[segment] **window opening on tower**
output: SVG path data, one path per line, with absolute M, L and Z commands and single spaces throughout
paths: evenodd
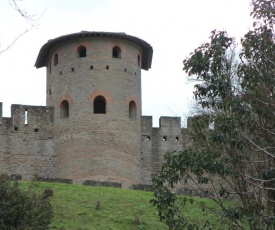
M 63 118 L 69 117 L 69 102 L 67 100 L 63 100 L 60 105 L 60 117 Z
M 78 49 L 78 57 L 81 58 L 86 57 L 86 47 L 84 46 L 80 46 Z
M 102 96 L 97 96 L 94 100 L 93 104 L 94 106 L 94 113 L 97 114 L 105 114 L 106 112 L 106 99 Z
M 136 103 L 134 101 L 130 101 L 129 106 L 129 117 L 131 120 L 135 120 L 136 118 Z
M 55 67 L 58 63 L 58 56 L 57 52 L 54 56 L 54 65 Z
M 121 58 L 121 49 L 117 46 L 113 47 L 113 49 L 112 54 L 113 58 Z

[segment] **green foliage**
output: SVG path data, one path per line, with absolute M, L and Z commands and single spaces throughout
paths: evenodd
M 52 207 L 48 199 L 44 199 L 39 195 L 29 190 L 27 191 L 23 191 L 19 188 L 19 184 L 15 181 L 11 181 L 9 177 L 5 175 L 0 175 L 0 229 L 28 229 L 43 230 L 47 229 L 53 218 L 53 212 Z
M 274 93 L 275 79 L 275 37 L 273 23 L 275 19 L 275 8 L 274 1 L 262 0 L 253 0 L 254 10 L 252 14 L 255 19 L 254 28 L 241 39 L 241 49 L 237 57 L 235 50 L 236 46 L 234 39 L 229 37 L 225 31 L 212 31 L 209 42 L 203 44 L 194 51 L 183 63 L 189 79 L 196 82 L 195 86 L 194 97 L 197 103 L 199 116 L 193 118 L 189 127 L 190 147 L 183 151 L 175 153 L 166 153 L 165 162 L 160 173 L 154 178 L 155 198 L 152 202 L 157 208 L 161 219 L 172 229 L 200 228 L 185 216 L 181 209 L 184 205 L 179 205 L 177 196 L 172 194 L 170 188 L 182 181 L 190 181 L 207 196 L 211 197 L 220 207 L 220 219 L 233 229 L 243 229 L 248 225 L 250 229 L 275 229 L 275 172 L 275 97 Z M 232 197 L 237 201 L 233 207 L 227 207 L 223 197 Z M 210 194 L 205 191 L 203 184 L 207 184 Z M 208 206 L 203 208 L 208 211 Z M 178 226 L 178 222 L 183 224 Z M 210 123 L 213 127 L 209 128 Z M 205 224 L 209 227 L 209 223 Z

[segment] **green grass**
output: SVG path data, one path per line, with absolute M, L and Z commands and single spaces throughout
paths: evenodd
M 141 230 L 154 229 L 163 230 L 168 229 L 164 224 L 160 222 L 155 208 L 149 202 L 153 197 L 151 192 L 145 192 L 113 188 L 73 185 L 57 183 L 50 183 L 42 182 L 36 187 L 30 182 L 22 182 L 21 185 L 23 189 L 28 189 L 31 185 L 33 190 L 41 193 L 46 189 L 52 189 L 55 195 L 51 198 L 51 202 L 54 208 L 54 220 L 49 229 L 82 230 L 106 230 L 110 229 L 114 230 L 118 229 L 119 230 Z M 98 200 L 100 203 L 100 210 L 95 209 Z M 139 217 L 140 222 L 138 225 L 135 221 L 135 216 Z
M 220 219 L 223 214 L 222 215 L 221 209 L 213 200 L 204 198 L 192 197 L 193 201 L 193 203 L 188 202 L 184 205 L 180 205 L 178 206 L 182 206 L 181 210 L 183 214 L 187 217 L 190 222 L 192 223 L 192 221 L 197 224 L 202 228 L 204 227 L 205 221 L 209 221 L 214 229 L 229 229 L 228 223 L 226 223 L 226 221 Z M 233 203 L 228 201 L 224 201 L 225 206 L 229 206 L 233 205 Z M 178 197 L 178 203 L 181 204 L 181 198 L 184 198 L 182 197 Z M 204 207 L 205 211 L 201 211 L 204 209 L 201 207 Z
M 26 190 L 30 188 L 37 192 L 41 193 L 46 189 L 52 189 L 54 193 L 51 202 L 54 208 L 54 220 L 49 229 L 80 230 L 125 230 L 164 230 L 169 228 L 166 225 L 160 222 L 157 211 L 150 202 L 153 197 L 153 193 L 149 192 L 103 187 L 97 187 L 65 184 L 59 183 L 53 183 L 39 182 L 37 187 L 33 182 L 21 182 L 22 188 Z M 184 208 L 184 214 L 199 224 L 207 220 L 212 223 L 215 229 L 220 229 L 222 223 L 219 223 L 218 216 L 210 213 L 203 212 L 198 204 L 194 205 L 187 204 L 186 208 Z M 199 202 L 205 202 L 209 206 L 217 210 L 217 205 L 212 201 L 208 199 L 193 198 Z M 100 201 L 100 210 L 96 210 L 96 203 Z M 135 216 L 139 217 L 140 223 L 135 222 Z

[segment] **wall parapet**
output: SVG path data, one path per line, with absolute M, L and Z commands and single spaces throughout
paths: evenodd
M 142 146 L 141 158 L 142 172 L 142 178 L 144 183 L 151 183 L 152 175 L 159 171 L 161 167 L 164 162 L 164 156 L 167 152 L 176 151 L 181 151 L 184 149 L 187 138 L 186 135 L 186 128 L 181 128 L 181 117 L 160 117 L 159 122 L 159 127 L 152 127 L 152 116 L 142 116 L 141 122 Z

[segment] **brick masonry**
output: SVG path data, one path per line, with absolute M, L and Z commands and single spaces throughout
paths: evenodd
M 145 47 L 124 33 L 122 37 L 106 35 L 102 36 L 82 36 L 77 36 L 57 42 L 49 48 L 44 64 L 47 68 L 47 95 L 46 106 L 11 105 L 11 118 L 2 117 L 2 102 L 0 106 L 0 173 L 17 174 L 22 175 L 23 179 L 29 180 L 35 175 L 41 177 L 70 179 L 77 183 L 85 181 L 95 181 L 121 183 L 128 185 L 139 184 L 150 184 L 152 175 L 160 169 L 166 151 L 182 150 L 186 142 L 185 128 L 181 128 L 181 121 L 179 117 L 160 117 L 160 128 L 152 128 L 152 116 L 141 116 L 141 68 L 148 68 L 141 59 L 147 55 Z M 94 113 L 94 101 L 99 96 L 105 99 L 106 113 Z M 119 46 L 121 51 L 119 59 L 112 56 L 112 51 L 114 46 Z M 86 57 L 79 57 L 78 48 L 83 45 L 86 49 Z M 56 54 L 58 55 L 58 64 L 54 63 Z M 63 107 L 64 100 L 68 105 Z M 51 39 L 46 45 L 53 43 Z M 64 107 L 66 111 L 64 117 Z

